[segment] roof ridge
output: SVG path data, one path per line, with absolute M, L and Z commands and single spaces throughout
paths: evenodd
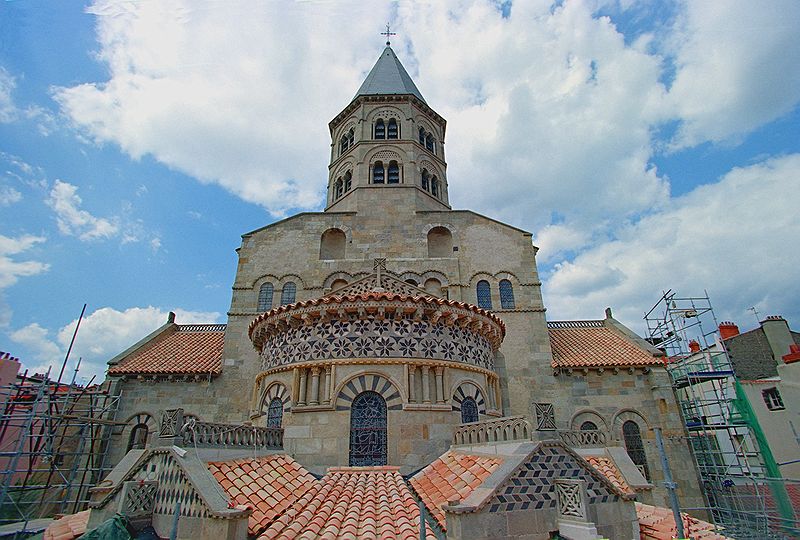
M 596 328 L 604 326 L 604 320 L 563 320 L 561 321 L 547 321 L 547 325 L 548 329 L 571 328 Z

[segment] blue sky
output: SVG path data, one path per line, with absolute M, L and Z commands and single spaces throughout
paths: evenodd
M 800 69 L 800 4 L 792 0 L 760 2 L 545 1 L 373 2 L 369 14 L 356 2 L 77 2 L 17 0 L 0 3 L 0 348 L 38 369 L 62 357 L 83 302 L 89 305 L 73 356 L 84 358 L 81 377 L 102 376 L 104 362 L 164 322 L 168 311 L 178 311 L 178 322 L 225 322 L 240 235 L 298 211 L 322 209 L 329 153 L 328 121 L 346 105 L 380 53 L 386 20 L 398 33 L 392 45 L 430 105 L 448 120 L 447 155 L 451 202 L 455 208 L 471 208 L 533 232 L 549 318 L 600 318 L 606 305 L 624 322 L 641 331 L 641 315 L 670 287 L 685 295 L 710 293 L 719 318 L 754 327 L 753 305 L 762 315 L 781 314 L 800 329 L 797 238 L 800 233 Z

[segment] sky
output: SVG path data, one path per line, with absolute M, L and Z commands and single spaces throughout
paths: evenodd
M 110 0 L 85 1 L 11 0 L 0 2 L 0 347 L 34 371 L 61 364 L 83 305 L 88 305 L 70 357 L 69 374 L 81 358 L 79 382 L 101 381 L 108 360 L 166 322 L 168 311 L 176 311 L 178 323 L 225 322 L 242 234 L 297 212 L 322 210 L 330 150 L 327 123 L 347 105 L 382 51 L 387 21 L 395 33 L 391 44 L 428 103 L 448 121 L 446 140 L 450 197 L 453 208 L 468 208 L 532 232 L 548 319 L 599 319 L 610 305 L 615 317 L 642 334 L 642 316 L 669 288 L 684 296 L 710 296 L 718 320 L 732 320 L 746 330 L 768 315 L 782 315 L 800 331 L 800 107 L 800 2 L 789 0 L 692 2 L 657 0 L 369 2 L 332 1 Z

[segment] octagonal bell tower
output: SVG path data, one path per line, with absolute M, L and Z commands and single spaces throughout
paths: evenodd
M 374 211 L 386 205 L 407 205 L 410 210 L 450 210 L 444 146 L 446 121 L 430 107 L 388 43 L 386 47 L 351 102 L 328 124 L 332 140 L 326 211 Z

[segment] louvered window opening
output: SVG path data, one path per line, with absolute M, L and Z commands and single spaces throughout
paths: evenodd
M 397 123 L 395 119 L 390 119 L 388 123 L 387 136 L 388 139 L 398 139 L 398 134 L 399 132 Z
M 396 162 L 391 162 L 388 169 L 388 174 L 387 183 L 391 184 L 395 184 L 399 183 L 400 177 L 400 172 L 399 167 Z
M 373 183 L 380 184 L 384 183 L 384 178 L 385 172 L 382 162 L 377 162 L 373 167 Z
M 375 124 L 374 133 L 374 139 L 386 139 L 386 129 L 385 125 L 383 121 L 379 119 Z
M 350 442 L 349 466 L 381 466 L 387 464 L 387 408 L 385 400 L 377 392 L 367 391 L 358 395 L 353 401 L 351 407 Z

